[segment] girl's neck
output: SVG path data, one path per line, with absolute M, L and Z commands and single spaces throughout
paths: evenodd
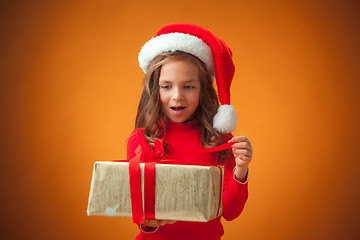
M 196 120 L 192 120 L 194 121 L 178 123 L 170 121 L 168 121 L 166 125 L 167 125 L 166 129 L 168 129 L 165 131 L 174 131 L 172 130 L 179 131 L 191 131 L 197 129 L 198 125 L 199 127 L 199 122 Z
M 179 123 L 174 122 L 168 119 L 165 120 L 166 124 L 177 125 L 192 125 L 198 122 L 196 119 L 187 120 L 187 121 Z

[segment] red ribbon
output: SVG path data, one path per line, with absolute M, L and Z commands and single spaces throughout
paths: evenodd
M 145 163 L 144 176 L 144 199 L 145 203 L 144 205 L 145 215 L 145 219 L 151 220 L 155 220 L 155 162 L 148 162 L 150 163 Z
M 136 156 L 129 161 L 130 190 L 131 194 L 132 212 L 133 222 L 139 224 L 144 223 L 144 219 L 153 220 L 155 219 L 155 165 L 159 163 L 164 164 L 198 165 L 203 166 L 215 166 L 220 167 L 214 164 L 201 162 L 192 161 L 170 160 L 161 160 L 164 152 L 163 144 L 162 140 L 157 139 L 154 144 L 154 151 L 142 151 L 140 146 L 135 150 Z M 235 143 L 231 142 L 214 147 L 203 149 L 190 153 L 173 156 L 168 154 L 166 158 L 178 159 L 189 155 L 200 154 L 215 152 L 231 148 L 231 146 Z M 144 170 L 144 209 L 143 206 L 142 199 L 141 182 L 140 163 L 145 163 Z M 222 197 L 220 195 L 218 214 L 220 210 L 220 205 Z M 222 188 L 219 190 L 222 196 Z M 222 182 L 219 186 L 222 187 Z
M 139 223 L 139 224 L 144 222 L 142 203 L 141 179 L 140 166 L 140 160 L 142 153 L 141 155 L 137 155 L 129 161 L 129 166 L 130 172 L 129 170 L 130 189 L 132 205 L 132 210 L 133 222 L 135 223 Z

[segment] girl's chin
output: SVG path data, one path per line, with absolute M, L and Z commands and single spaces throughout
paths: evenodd
M 195 118 L 193 116 L 185 120 L 183 119 L 179 119 L 166 117 L 166 121 L 167 120 L 171 122 L 177 123 L 179 124 L 192 122 Z

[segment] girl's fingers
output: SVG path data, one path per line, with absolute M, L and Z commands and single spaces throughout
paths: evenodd
M 247 137 L 243 136 L 238 136 L 240 137 L 234 137 L 228 142 L 234 142 L 236 143 L 231 146 L 234 148 L 247 148 L 252 149 L 251 144 Z
M 237 137 L 233 137 L 229 142 L 246 142 L 250 143 L 250 142 L 246 136 L 235 136 Z
M 235 158 L 236 164 L 239 166 L 243 166 L 247 164 L 251 161 L 252 157 L 252 147 L 250 142 L 247 137 L 243 136 L 236 136 L 238 137 L 234 137 L 228 142 L 235 142 L 232 146 L 232 151 Z
M 163 225 L 167 224 L 167 221 L 165 220 L 157 220 L 159 221 L 159 225 L 161 226 L 165 226 Z
M 233 152 L 234 156 L 246 156 L 250 157 L 252 156 L 252 152 L 250 150 L 246 149 L 234 149 Z
M 242 155 L 240 156 L 235 158 L 237 163 L 237 161 L 243 161 L 250 162 L 251 161 L 251 157 Z
M 242 142 L 240 143 L 236 143 L 232 145 L 232 150 L 234 154 L 237 152 L 239 152 L 239 150 L 247 151 L 251 153 L 252 155 L 252 149 L 251 145 L 246 143 L 247 142 Z
M 146 220 L 145 218 L 144 222 L 146 226 L 152 227 L 156 227 L 160 226 L 159 221 L 157 220 Z
M 163 226 L 167 224 L 172 224 L 176 222 L 177 221 L 167 220 L 146 220 L 145 218 L 144 222 L 146 226 L 153 227 Z
M 250 144 L 246 142 L 238 142 L 232 145 L 233 150 L 234 149 L 245 149 L 252 150 L 252 148 Z

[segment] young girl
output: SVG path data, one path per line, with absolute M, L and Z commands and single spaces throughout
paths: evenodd
M 146 75 L 144 79 L 144 87 L 139 106 L 135 124 L 136 128 L 129 137 L 127 151 L 127 159 L 131 159 L 136 155 L 135 151 L 140 144 L 142 149 L 149 149 L 154 151 L 156 139 L 163 139 L 164 157 L 190 153 L 203 148 L 207 148 L 229 142 L 234 142 L 231 150 L 186 157 L 186 161 L 196 160 L 208 163 L 225 165 L 222 217 L 228 221 L 232 220 L 238 217 L 242 211 L 248 195 L 247 184 L 248 165 L 252 157 L 252 149 L 249 141 L 245 136 L 234 137 L 230 134 L 236 127 L 236 115 L 232 106 L 228 105 L 230 101 L 230 86 L 234 72 L 234 68 L 231 51 L 225 43 L 207 30 L 195 25 L 185 24 L 171 24 L 160 29 L 156 36 L 144 45 L 139 55 L 139 62 Z M 140 225 L 141 232 L 136 239 L 204 239 L 211 240 L 220 239 L 224 233 L 220 217 L 205 223 L 161 220 L 144 220 L 144 225 Z M 217 84 L 218 96 L 213 86 L 214 76 Z M 221 103 L 219 108 L 218 95 Z

